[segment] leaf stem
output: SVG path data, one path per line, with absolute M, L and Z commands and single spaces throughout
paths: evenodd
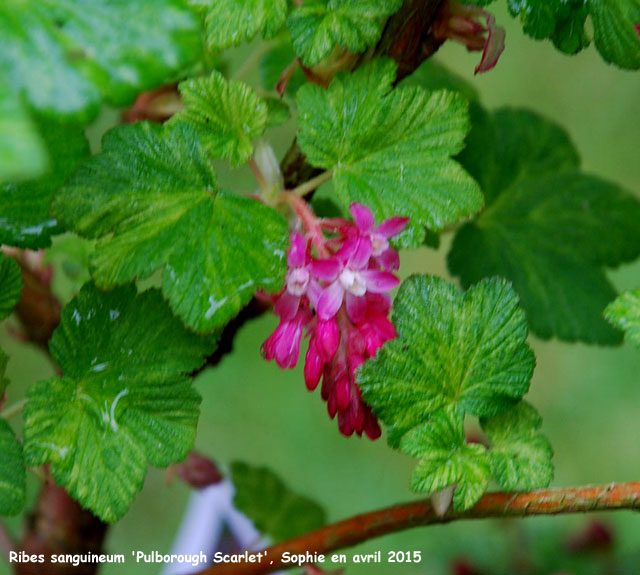
M 317 553 L 322 554 L 356 545 L 370 539 L 420 526 L 447 523 L 460 520 L 566 514 L 613 510 L 640 510 L 640 481 L 617 484 L 549 489 L 518 493 L 510 492 L 486 493 L 473 508 L 462 512 L 450 511 L 441 518 L 436 514 L 429 500 L 406 503 L 359 515 L 324 527 L 315 531 L 273 546 L 266 550 L 268 561 L 257 563 L 218 564 L 206 569 L 200 575 L 260 575 L 295 567 L 293 563 L 284 563 L 282 557 L 285 552 L 292 554 Z
M 290 190 L 291 193 L 296 195 L 300 197 L 303 197 L 316 189 L 321 185 L 331 179 L 333 175 L 333 170 L 329 170 L 322 173 L 317 176 Z
M 27 402 L 27 398 L 24 398 L 8 406 L 0 413 L 0 417 L 5 418 L 3 419 L 8 420 L 13 417 L 21 413 L 24 406 Z

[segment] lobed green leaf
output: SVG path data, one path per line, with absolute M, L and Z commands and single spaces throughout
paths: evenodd
M 206 38 L 209 48 L 215 51 L 225 49 L 251 40 L 261 33 L 265 39 L 275 36 L 285 24 L 288 10 L 287 0 L 189 0 L 192 5 L 196 3 L 200 10 L 205 16 Z
M 477 185 L 451 156 L 461 150 L 469 126 L 467 103 L 461 95 L 445 92 L 429 93 L 418 87 L 400 87 L 392 90 L 397 65 L 390 60 L 378 59 L 349 74 L 338 74 L 327 91 L 315 85 L 304 85 L 297 93 L 299 113 L 299 143 L 309 162 L 315 166 L 333 171 L 334 188 L 339 199 L 346 208 L 354 200 L 370 206 L 378 221 L 398 215 L 411 217 L 410 224 L 398 241 L 405 246 L 419 246 L 425 238 L 424 226 L 435 232 L 478 211 L 484 202 Z
M 527 392 L 535 363 L 534 355 L 526 343 L 527 328 L 524 314 L 518 304 L 518 298 L 508 281 L 496 278 L 483 280 L 465 292 L 439 278 L 427 276 L 412 276 L 402 284 L 393 306 L 393 321 L 399 336 L 380 349 L 375 359 L 369 360 L 358 370 L 357 379 L 365 402 L 373 407 L 374 412 L 389 428 L 389 444 L 398 446 L 402 437 L 412 429 L 428 422 L 433 413 L 442 409 L 455 407 L 461 412 L 487 418 L 509 409 Z
M 92 284 L 87 284 L 63 310 L 61 321 L 50 342 L 50 352 L 65 376 L 37 383 L 28 390 L 28 401 L 24 409 L 25 457 L 29 465 L 49 464 L 54 479 L 83 505 L 105 521 L 112 522 L 123 516 L 143 484 L 147 465 L 164 466 L 184 458 L 194 442 L 200 398 L 186 375 L 201 366 L 213 347 L 213 339 L 189 333 L 171 313 L 156 289 L 137 295 L 134 286 L 126 286 L 104 294 Z
M 605 61 L 629 69 L 640 69 L 640 36 L 635 27 L 640 21 L 640 0 L 549 0 L 542 2 L 535 0 L 508 0 L 509 9 L 514 16 L 520 16 L 525 33 L 537 39 L 550 38 L 558 49 L 566 53 L 575 54 L 590 44 L 590 40 L 585 29 L 587 16 L 590 16 L 593 24 L 593 36 L 596 47 Z
M 472 507 L 487 489 L 491 471 L 490 461 L 485 447 L 478 444 L 467 444 L 465 440 L 463 415 L 455 406 L 435 411 L 425 423 L 419 425 L 408 432 L 401 440 L 399 446 L 401 451 L 420 459 L 412 475 L 411 486 L 414 491 L 433 493 L 454 485 L 453 506 L 455 510 L 461 511 Z
M 473 106 L 473 127 L 466 147 L 459 157 L 461 162 L 480 184 L 488 206 L 474 221 L 463 226 L 457 234 L 448 257 L 449 268 L 467 287 L 484 277 L 503 276 L 512 281 L 526 311 L 532 331 L 542 338 L 558 337 L 563 340 L 605 344 L 617 344 L 622 337 L 602 319 L 602 311 L 615 296 L 615 291 L 602 268 L 633 260 L 640 254 L 640 202 L 616 185 L 580 172 L 577 153 L 563 130 L 531 112 L 505 109 L 490 113 Z
M 295 52 L 306 66 L 314 66 L 326 58 L 338 46 L 345 48 L 354 53 L 364 52 L 367 48 L 376 44 L 381 37 L 384 21 L 402 6 L 402 0 L 308 0 L 293 9 L 288 19 L 287 24 L 292 37 Z
M 162 291 L 176 314 L 190 327 L 200 332 L 209 332 L 226 324 L 251 298 L 257 289 L 278 291 L 284 280 L 288 244 L 287 223 L 280 214 L 256 200 L 218 189 L 209 159 L 200 145 L 197 131 L 188 124 L 178 123 L 167 129 L 153 124 L 140 123 L 115 129 L 105 136 L 102 152 L 83 165 L 66 187 L 54 196 L 53 213 L 68 228 L 85 237 L 99 238 L 90 260 L 92 275 L 99 286 L 108 288 L 139 278 L 146 278 L 159 268 L 163 270 Z
M 553 466 L 551 462 L 553 451 L 547 439 L 539 431 L 542 420 L 534 407 L 522 401 L 509 411 L 490 418 L 481 420 L 481 424 L 491 443 L 489 454 L 493 475 L 501 486 L 507 490 L 529 490 L 548 486 L 553 478 Z
M 178 85 L 185 108 L 169 121 L 169 125 L 185 122 L 195 127 L 201 142 L 208 154 L 217 158 L 227 158 L 234 167 L 245 163 L 253 153 L 252 142 L 263 134 L 267 125 L 269 110 L 267 105 L 248 85 L 236 80 L 227 80 L 221 73 L 214 71 L 211 76 L 188 80 Z

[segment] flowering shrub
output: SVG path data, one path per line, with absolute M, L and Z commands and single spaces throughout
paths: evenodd
M 529 337 L 610 346 L 640 341 L 640 292 L 617 293 L 607 271 L 640 257 L 640 202 L 632 192 L 585 171 L 570 136 L 556 123 L 526 109 L 487 109 L 474 86 L 430 59 L 452 40 L 481 55 L 475 72 L 489 72 L 501 64 L 506 31 L 487 0 L 3 0 L 0 13 L 0 321 L 14 315 L 6 334 L 48 356 L 55 367 L 23 388 L 9 384 L 10 358 L 0 349 L 0 515 L 20 514 L 27 503 L 27 469 L 33 470 L 39 495 L 21 542 L 14 545 L 0 523 L 0 546 L 15 554 L 18 572 L 32 567 L 23 558 L 42 553 L 46 573 L 67 573 L 51 556 L 101 551 L 107 525 L 122 519 L 143 487 L 148 467 L 160 467 L 197 489 L 231 480 L 236 504 L 271 541 L 296 540 L 258 553 L 269 565 L 242 556 L 243 565 L 209 566 L 207 573 L 263 573 L 281 568 L 293 548 L 307 573 L 318 573 L 321 554 L 407 527 L 464 518 L 504 517 L 638 507 L 638 484 L 552 490 L 553 452 L 538 411 L 527 399 L 536 361 Z M 280 322 L 262 346 L 263 356 L 283 369 L 297 368 L 309 391 L 317 388 L 342 436 L 384 437 L 390 448 L 416 460 L 409 486 L 430 499 L 368 514 L 328 527 L 323 506 L 292 490 L 271 470 L 236 461 L 217 467 L 207 453 L 194 453 L 202 399 L 194 380 L 233 350 L 242 325 L 271 309 Z M 604 61 L 626 70 L 640 70 L 640 5 L 638 0 L 507 0 L 506 8 L 531 38 L 550 41 L 563 54 L 575 54 L 593 43 Z M 439 278 L 423 265 L 401 283 L 400 260 L 410 250 L 441 247 L 451 277 Z M 240 384 L 226 410 L 255 401 Z M 420 551 L 402 553 L 397 563 L 421 561 Z M 205 425 L 199 440 L 212 450 Z M 570 545 L 578 553 L 595 545 Z

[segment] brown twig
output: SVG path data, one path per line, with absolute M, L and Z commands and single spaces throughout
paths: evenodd
M 48 481 L 42 487 L 34 513 L 28 519 L 28 528 L 17 550 L 25 552 L 29 555 L 44 554 L 46 563 L 14 563 L 15 575 L 35 575 L 45 573 L 49 575 L 67 574 L 71 571 L 79 575 L 93 575 L 99 567 L 99 563 L 82 563 L 71 570 L 68 564 L 50 562 L 46 559 L 52 555 L 101 553 L 107 526 L 88 511 L 83 509 L 64 490 Z
M 16 543 L 11 533 L 3 523 L 0 523 L 0 556 L 4 557 L 8 562 L 10 552 L 15 551 Z
M 370 539 L 416 527 L 462 520 L 552 515 L 612 510 L 640 510 L 640 482 L 540 490 L 522 493 L 502 492 L 485 494 L 472 509 L 462 512 L 451 511 L 442 517 L 435 513 L 429 501 L 425 500 L 398 505 L 377 511 L 366 513 L 329 525 L 310 533 L 273 546 L 267 550 L 266 559 L 259 563 L 217 564 L 204 571 L 200 575 L 260 575 L 294 567 L 292 563 L 284 563 L 282 557 L 285 552 L 292 554 L 316 553 L 321 554 L 353 546 Z

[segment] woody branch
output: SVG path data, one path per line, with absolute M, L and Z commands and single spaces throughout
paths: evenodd
M 485 494 L 473 508 L 463 512 L 450 511 L 443 516 L 438 516 L 428 500 L 406 503 L 359 515 L 324 527 L 315 531 L 268 548 L 265 560 L 259 563 L 218 564 L 206 569 L 201 575 L 261 575 L 296 566 L 290 563 L 284 563 L 282 559 L 284 553 L 295 554 L 313 553 L 324 554 L 356 545 L 370 539 L 416 527 L 447 523 L 455 521 L 477 519 L 522 517 L 619 510 L 640 510 L 640 482 L 629 483 L 550 489 L 519 493 L 501 492 Z

